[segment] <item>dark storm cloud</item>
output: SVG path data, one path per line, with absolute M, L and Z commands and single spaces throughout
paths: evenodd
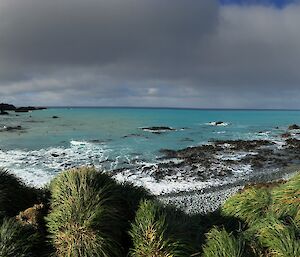
M 1 34 L 0 51 L 2 58 L 23 63 L 63 65 L 104 65 L 130 59 L 149 59 L 155 62 L 159 58 L 168 60 L 172 59 L 177 60 L 174 56 L 185 58 L 189 56 L 190 52 L 205 33 L 210 31 L 213 23 L 217 21 L 217 2 L 209 0 L 196 1 L 190 0 L 162 0 L 89 0 L 83 1 L 71 0 L 7 0 L 2 3 L 0 14 Z
M 300 8 L 298 4 L 289 5 L 282 10 L 271 6 L 227 6 L 219 5 L 217 0 L 93 0 L 1 0 L 0 5 L 0 99 L 17 103 L 33 103 L 51 105 L 130 105 L 197 107 L 287 107 L 300 108 L 297 100 L 300 96 L 300 74 L 297 69 L 300 65 L 300 36 L 298 32 L 300 21 Z

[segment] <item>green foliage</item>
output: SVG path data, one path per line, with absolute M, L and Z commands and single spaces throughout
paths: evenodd
M 39 236 L 32 227 L 28 226 L 23 226 L 14 219 L 13 218 L 9 219 L 5 218 L 0 228 L 0 257 L 25 257 L 42 256 L 40 255 L 35 255 L 34 252 L 36 247 L 39 242 Z
M 264 188 L 257 188 L 253 187 L 245 190 L 233 196 L 226 201 L 222 208 L 222 212 L 226 215 L 235 217 L 240 219 L 250 224 L 254 223 L 258 220 L 265 216 L 272 201 L 271 194 L 269 190 Z
M 265 219 L 258 224 L 257 235 L 258 239 L 262 246 L 268 248 L 269 256 L 276 257 L 296 257 L 300 256 L 300 248 L 299 229 L 293 225 L 293 223 L 289 225 L 285 224 L 274 217 L 269 218 Z
M 278 217 L 282 217 L 289 216 L 294 218 L 296 222 L 296 223 L 300 224 L 300 212 L 299 214 L 300 208 L 300 173 L 299 173 L 287 182 L 284 184 L 278 187 L 273 190 L 273 211 L 276 213 Z
M 229 233 L 224 229 L 220 230 L 215 227 L 214 226 L 207 234 L 207 241 L 203 248 L 203 257 L 239 257 L 243 256 L 244 248 L 244 244 L 242 240 L 241 239 L 237 239 L 230 233 Z
M 130 256 L 139 257 L 165 257 L 188 256 L 183 250 L 183 245 L 178 241 L 168 238 L 166 231 L 167 231 L 166 216 L 165 212 L 162 209 L 156 202 L 149 200 L 145 200 L 141 202 L 141 203 L 136 215 L 135 221 L 132 225 L 132 227 L 129 233 L 132 239 L 133 247 L 130 251 Z
M 26 209 L 30 207 L 39 201 L 39 190 L 26 186 L 21 180 L 6 170 L 0 168 L 0 220 L 6 216 L 12 217 L 16 215 L 21 211 Z
M 52 194 L 51 206 L 52 210 L 47 219 L 48 223 L 47 225 L 55 247 L 57 256 L 66 257 L 106 257 L 121 256 L 121 247 L 118 242 L 120 236 L 121 220 L 120 214 L 118 210 L 120 203 L 116 194 L 116 184 L 110 177 L 91 168 L 77 168 L 61 173 L 50 183 L 50 190 Z
M 300 257 L 300 173 L 285 183 L 277 182 L 249 187 L 228 199 L 220 210 L 206 215 L 189 215 L 171 206 L 163 206 L 145 189 L 128 183 L 118 184 L 111 177 L 92 168 L 76 168 L 61 173 L 48 185 L 47 189 L 35 189 L 27 186 L 13 175 L 0 168 L 0 257 L 29 257 L 42 256 L 73 257 L 118 257 L 122 256 L 143 257 L 182 257 L 186 256 L 219 257 Z M 46 242 L 46 236 L 50 237 L 54 250 Z M 5 218 L 18 215 L 17 218 Z M 46 229 L 44 220 L 46 214 Z

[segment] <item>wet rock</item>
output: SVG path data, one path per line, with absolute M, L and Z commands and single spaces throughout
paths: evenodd
M 20 126 L 4 126 L 2 130 L 1 128 L 0 131 L 10 131 L 8 132 L 18 131 L 22 130 L 22 127 Z
M 300 129 L 300 126 L 296 124 L 292 124 L 294 125 L 290 125 L 288 128 L 288 130 L 291 130 Z
M 228 124 L 228 123 L 221 121 L 215 121 L 207 123 L 211 126 L 227 126 Z
M 175 129 L 170 127 L 164 126 L 154 126 L 152 127 L 145 127 L 141 128 L 142 130 L 151 132 L 159 134 L 157 133 L 160 133 L 170 131 L 174 131 Z
M 9 113 L 5 111 L 1 110 L 0 115 L 9 115 Z
M 291 134 L 288 132 L 284 133 L 280 136 L 283 138 L 287 138 L 291 137 Z
M 300 148 L 300 140 L 299 140 L 295 138 L 290 138 L 286 140 L 287 145 L 294 148 Z
M 55 157 L 59 157 L 60 155 L 56 153 L 51 153 L 51 156 Z
M 53 120 L 54 119 L 60 118 L 57 116 L 52 116 Z

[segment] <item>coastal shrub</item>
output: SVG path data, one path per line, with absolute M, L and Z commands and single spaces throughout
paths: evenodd
M 229 233 L 224 229 L 219 230 L 218 228 L 214 227 L 206 234 L 207 240 L 207 241 L 203 248 L 203 257 L 242 257 L 243 255 L 244 249 L 244 245 L 243 240 L 235 238 L 231 233 Z
M 252 187 L 234 195 L 228 199 L 222 207 L 222 213 L 228 216 L 232 216 L 240 219 L 250 224 L 251 224 L 265 216 L 272 201 L 271 194 L 269 190 L 264 188 L 258 188 Z
M 284 184 L 278 187 L 273 190 L 273 203 L 272 207 L 273 211 L 277 214 L 278 217 L 282 217 L 287 216 L 293 217 L 296 221 L 296 223 L 300 223 L 299 219 L 300 217 L 299 210 L 300 212 L 300 174 L 297 174 L 287 182 Z
M 121 232 L 121 218 L 118 208 L 120 204 L 116 191 L 116 184 L 110 177 L 91 168 L 78 168 L 69 170 L 58 175 L 50 184 L 50 190 L 52 195 L 51 204 L 51 212 L 47 218 L 47 222 L 48 230 L 51 235 L 52 241 L 56 249 L 56 255 L 63 257 L 105 257 L 122 256 L 121 251 L 121 247 L 119 244 L 119 239 Z
M 12 217 L 18 214 L 19 212 L 24 210 L 31 206 L 40 201 L 39 196 L 39 190 L 25 185 L 21 180 L 14 175 L 8 172 L 7 170 L 0 168 L 0 220 L 6 216 Z
M 23 226 L 19 223 L 13 218 L 8 219 L 6 217 L 0 227 L 0 257 L 25 257 L 42 256 L 34 253 L 39 242 L 39 236 L 35 230 L 29 225 Z
M 138 210 L 137 211 L 135 220 L 129 233 L 132 239 L 133 246 L 130 250 L 130 256 L 135 257 L 177 257 L 188 256 L 183 248 L 183 244 L 173 239 L 169 238 L 166 232 L 167 230 L 166 215 L 162 208 L 154 201 L 148 200 L 142 201 Z
M 296 257 L 300 256 L 300 246 L 299 229 L 292 224 L 285 224 L 279 220 L 273 217 L 262 220 L 258 225 L 257 234 L 258 239 L 262 246 L 268 248 L 268 256 L 277 257 Z

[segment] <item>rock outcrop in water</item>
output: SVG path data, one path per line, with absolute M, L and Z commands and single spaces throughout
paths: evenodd
M 37 107 L 30 106 L 26 107 L 19 107 L 15 109 L 15 112 L 27 112 L 31 111 L 40 110 L 46 109 L 46 107 Z
M 5 126 L 2 128 L 0 128 L 0 132 L 6 131 L 10 132 L 19 131 L 23 130 L 22 126 L 18 125 L 19 126 Z
M 16 109 L 16 107 L 14 105 L 3 103 L 0 104 L 0 110 L 2 111 L 6 111 L 4 110 L 8 111 L 12 111 Z
M 1 114 L 5 113 L 5 111 L 9 111 L 22 112 L 27 112 L 31 111 L 47 109 L 46 107 L 35 107 L 31 106 L 23 107 L 17 107 L 11 104 L 1 103 L 0 106 L 0 110 Z
M 296 124 L 292 124 L 294 125 L 290 125 L 288 128 L 288 130 L 293 130 L 300 129 L 300 126 Z

